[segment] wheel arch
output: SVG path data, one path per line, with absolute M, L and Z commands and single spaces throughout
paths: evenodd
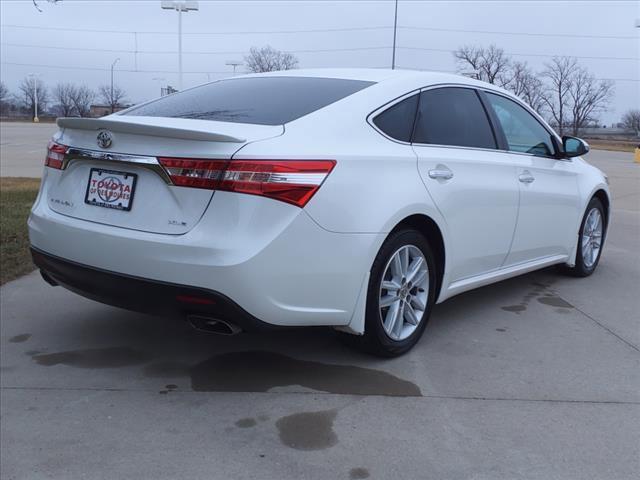
M 586 213 L 586 209 L 593 198 L 598 198 L 603 204 L 605 211 L 605 223 L 606 227 L 604 233 L 604 240 L 606 240 L 611 216 L 611 199 L 608 190 L 605 185 L 601 184 L 595 187 L 588 196 L 584 197 L 585 199 L 583 206 L 582 204 L 581 215 L 577 223 L 575 232 L 574 241 L 567 265 L 571 267 L 575 265 L 578 249 L 577 251 L 578 238 L 583 218 Z
M 402 219 L 393 229 L 391 233 L 404 228 L 411 228 L 416 230 L 423 234 L 428 241 L 433 250 L 436 262 L 436 293 L 435 298 L 438 299 L 441 291 L 445 271 L 446 261 L 446 252 L 444 238 L 441 230 L 437 223 L 430 217 L 424 214 L 413 214 Z
M 596 190 L 590 198 L 589 201 L 590 202 L 592 198 L 598 198 L 602 203 L 605 209 L 605 217 L 607 228 L 608 230 L 610 215 L 610 201 L 609 196 L 604 189 L 601 188 Z

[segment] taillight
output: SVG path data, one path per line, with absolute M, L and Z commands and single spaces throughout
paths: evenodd
M 67 151 L 67 146 L 66 146 L 50 141 L 47 148 L 47 155 L 45 161 L 45 166 L 57 169 L 62 169 L 64 161 L 64 157 Z
M 233 160 L 229 161 L 170 158 L 159 158 L 160 163 L 165 167 L 175 185 L 243 193 L 268 197 L 302 207 L 311 199 L 335 165 L 335 160 Z

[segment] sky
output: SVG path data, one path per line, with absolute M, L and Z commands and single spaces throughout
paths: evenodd
M 640 0 L 558 1 L 435 1 L 399 0 L 396 60 L 397 68 L 446 71 L 456 71 L 452 51 L 463 45 L 487 46 L 495 43 L 516 60 L 525 61 L 536 71 L 541 71 L 553 55 L 574 56 L 598 78 L 615 80 L 615 96 L 609 110 L 600 119 L 608 124 L 618 121 L 626 110 L 640 107 L 640 28 L 635 27 L 640 18 Z M 160 0 L 126 1 L 64 0 L 54 5 L 40 0 L 41 12 L 35 9 L 31 0 L 0 0 L 0 79 L 15 93 L 20 80 L 30 73 L 36 73 L 50 88 L 58 82 L 73 82 L 94 88 L 109 83 L 111 64 L 119 57 L 114 69 L 115 83 L 125 89 L 129 102 L 136 103 L 159 96 L 161 86 L 178 84 L 178 12 L 160 9 Z M 226 62 L 242 60 L 251 47 L 268 45 L 294 53 L 299 58 L 299 67 L 364 67 L 389 68 L 391 64 L 395 0 L 287 1 L 201 1 L 198 11 L 182 14 L 184 88 L 231 75 L 234 69 Z

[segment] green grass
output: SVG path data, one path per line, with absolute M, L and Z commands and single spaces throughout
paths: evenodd
M 626 140 L 612 140 L 597 138 L 596 139 L 590 138 L 584 139 L 587 141 L 592 149 L 606 150 L 624 152 L 634 153 L 635 149 L 638 144 L 638 141 Z
M 29 251 L 29 244 L 27 228 L 26 224 L 30 209 L 37 195 L 40 180 L 32 178 L 23 178 L 1 177 L 0 182 L 0 285 L 34 270 Z

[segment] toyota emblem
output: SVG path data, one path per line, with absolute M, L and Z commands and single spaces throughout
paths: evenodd
M 97 138 L 97 143 L 99 147 L 104 149 L 108 148 L 112 145 L 113 137 L 112 133 L 106 130 L 103 130 L 98 133 Z

